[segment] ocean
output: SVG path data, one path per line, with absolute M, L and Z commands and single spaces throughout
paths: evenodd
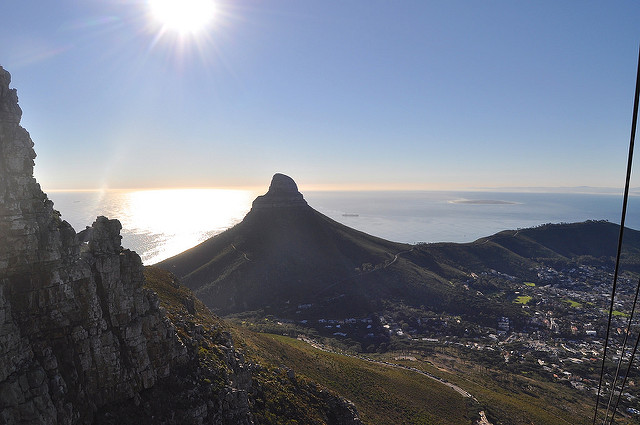
M 350 192 L 305 191 L 304 196 L 310 206 L 337 221 L 354 228 L 385 239 L 404 243 L 433 242 L 470 242 L 503 230 L 531 227 L 547 223 L 575 222 L 591 219 L 620 223 L 622 196 L 609 194 L 555 193 L 462 192 L 452 191 L 374 191 Z M 78 231 L 90 225 L 98 215 L 119 219 L 122 224 L 123 246 L 137 252 L 145 264 L 152 264 L 179 253 L 240 222 L 250 209 L 252 200 L 263 193 L 241 190 L 211 189 L 170 189 L 165 190 L 109 191 L 54 191 L 47 194 L 63 217 Z M 640 228 L 640 197 L 632 196 L 628 208 L 626 226 L 636 229 Z

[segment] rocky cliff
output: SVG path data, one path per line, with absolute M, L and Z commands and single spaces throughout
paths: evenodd
M 255 399 L 261 385 L 253 374 L 256 366 L 246 363 L 231 342 L 217 327 L 196 326 L 193 321 L 181 322 L 177 329 L 160 305 L 157 294 L 145 287 L 144 269 L 138 254 L 121 247 L 120 222 L 99 216 L 91 227 L 78 234 L 59 214 L 33 177 L 35 152 L 28 132 L 20 126 L 21 113 L 15 89 L 9 89 L 10 75 L 0 66 L 0 424 L 153 423 L 210 423 L 253 424 L 260 415 L 260 405 Z M 338 423 L 358 423 L 357 414 L 344 403 L 347 414 Z M 193 301 L 184 305 L 193 310 Z M 206 356 L 213 349 L 217 356 Z
M 176 337 L 173 327 L 159 309 L 157 295 L 143 288 L 142 264 L 138 255 L 120 246 L 120 222 L 101 217 L 85 232 L 83 241 L 66 221 L 62 220 L 33 177 L 35 152 L 29 134 L 19 125 L 21 114 L 15 89 L 9 89 L 10 75 L 0 67 L 0 393 L 1 423 L 73 423 L 90 421 L 97 407 L 119 399 L 132 397 L 140 390 L 151 387 L 161 378 L 168 376 L 173 366 L 186 359 L 184 347 Z

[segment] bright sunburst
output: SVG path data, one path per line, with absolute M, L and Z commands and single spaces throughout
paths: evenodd
M 175 31 L 181 34 L 196 33 L 204 29 L 210 24 L 216 13 L 214 1 L 210 0 L 149 0 L 148 3 L 153 17 L 166 29 Z

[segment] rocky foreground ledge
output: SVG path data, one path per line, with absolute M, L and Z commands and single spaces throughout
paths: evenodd
M 35 152 L 28 132 L 20 126 L 21 113 L 16 90 L 9 88 L 11 75 L 0 66 L 0 424 L 164 423 L 169 424 L 254 424 L 264 408 L 255 399 L 260 393 L 260 380 L 253 374 L 259 367 L 244 362 L 242 355 L 234 349 L 230 337 L 220 338 L 220 331 L 196 325 L 193 319 L 180 321 L 179 332 L 161 307 L 156 293 L 144 287 L 144 270 L 139 255 L 120 246 L 120 222 L 99 216 L 91 227 L 78 234 L 58 213 L 33 176 Z M 324 400 L 325 410 L 331 410 L 332 423 L 358 424 L 359 420 L 356 411 L 344 400 L 332 396 Z M 193 302 L 184 304 L 186 316 L 193 308 Z M 215 356 L 204 356 L 214 348 Z M 207 339 L 208 334 L 215 334 L 215 339 Z M 205 383 L 207 390 L 197 391 Z

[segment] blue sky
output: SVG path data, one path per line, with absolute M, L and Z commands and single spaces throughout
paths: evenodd
M 146 1 L 118 0 L 25 0 L 4 3 L 0 21 L 0 64 L 10 71 L 24 111 L 22 125 L 29 131 L 36 145 L 36 177 L 45 189 L 198 187 L 265 187 L 274 172 L 289 174 L 304 188 L 437 189 L 530 186 L 623 186 L 628 145 L 640 30 L 640 3 L 636 1 L 395 1 L 357 0 L 345 1 L 255 0 L 217 1 L 217 14 L 207 30 L 184 38 L 168 30 L 159 36 L 159 25 L 151 18 Z

